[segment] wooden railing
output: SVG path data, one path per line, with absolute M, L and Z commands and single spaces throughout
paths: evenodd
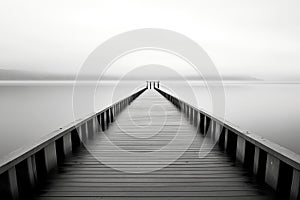
M 101 130 L 106 130 L 108 126 L 121 111 L 148 88 L 144 88 L 135 93 L 96 113 L 89 114 L 88 116 L 83 119 L 78 120 L 44 137 L 36 143 L 28 147 L 19 150 L 11 154 L 6 158 L 0 161 L 0 199 L 26 199 L 33 191 L 36 186 L 40 182 L 61 162 L 73 151 L 82 144 L 82 141 L 93 137 L 94 134 Z
M 154 88 L 176 106 L 180 110 L 181 110 L 201 134 L 209 134 L 213 140 L 215 140 L 220 147 L 240 163 L 241 163 L 261 181 L 262 181 L 278 192 L 280 199 L 287 199 L 296 200 L 300 199 L 299 189 L 300 187 L 300 156 L 297 154 L 287 149 L 265 139 L 255 134 L 240 130 L 240 129 L 229 124 L 223 120 L 209 114 L 165 92 L 158 88 Z

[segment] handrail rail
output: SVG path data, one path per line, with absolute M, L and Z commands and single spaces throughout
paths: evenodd
M 208 131 L 221 147 L 229 153 L 236 159 L 251 169 L 255 175 L 260 176 L 269 186 L 278 191 L 286 197 L 288 196 L 292 199 L 297 199 L 299 195 L 300 181 L 300 155 L 285 148 L 260 136 L 241 129 L 220 118 L 195 107 L 184 101 L 158 88 L 155 88 L 156 90 L 175 105 L 178 109 L 182 110 L 196 127 L 200 132 L 200 128 L 203 135 Z

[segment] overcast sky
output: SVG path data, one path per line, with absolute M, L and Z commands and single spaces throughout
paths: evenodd
M 102 1 L 98 0 L 53 0 L 49 1 L 35 0 L 7 0 L 0 2 L 0 69 L 24 70 L 48 74 L 75 74 L 80 68 L 83 62 L 92 51 L 103 42 L 113 36 L 129 30 L 141 28 L 160 28 L 172 30 L 183 34 L 197 42 L 209 55 L 222 75 L 245 75 L 267 80 L 277 79 L 284 80 L 300 80 L 300 0 L 251 0 L 247 1 L 237 0 L 211 0 L 207 1 L 193 0 L 134 0 L 130 1 L 122 0 L 117 1 L 111 0 Z M 184 65 L 173 65 L 179 69 Z M 164 56 L 160 56 L 163 64 Z M 160 64 L 158 59 L 154 64 Z M 113 74 L 119 70 L 110 72 Z

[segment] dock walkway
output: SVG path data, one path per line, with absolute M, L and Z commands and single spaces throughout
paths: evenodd
M 98 131 L 85 141 L 85 146 L 82 145 L 58 166 L 40 185 L 32 198 L 41 200 L 94 199 L 223 199 L 237 200 L 250 199 L 275 199 L 273 191 L 267 186 L 256 181 L 249 171 L 238 164 L 217 145 L 210 149 L 208 144 L 204 144 L 204 136 L 198 133 L 196 129 L 185 116 L 168 100 L 155 90 L 148 89 L 129 105 L 119 114 L 105 131 Z M 199 151 L 208 155 L 203 158 L 199 158 Z

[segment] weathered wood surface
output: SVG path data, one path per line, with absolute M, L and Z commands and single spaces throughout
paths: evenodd
M 93 140 L 86 142 L 86 148 L 82 146 L 61 164 L 60 164 L 55 172 L 47 178 L 34 196 L 35 199 L 51 199 L 55 200 L 74 199 L 193 199 L 274 199 L 274 194 L 266 187 L 256 182 L 248 173 L 246 169 L 236 165 L 234 161 L 216 146 L 210 151 L 209 144 L 203 144 L 204 139 L 183 115 L 167 100 L 154 90 L 147 90 L 118 116 L 114 123 L 104 132 L 94 133 Z M 203 153 L 209 151 L 205 158 L 199 158 L 199 150 Z M 101 163 L 92 155 L 100 156 Z M 186 145 L 192 140 L 192 145 Z M 159 152 L 158 154 L 152 152 Z

